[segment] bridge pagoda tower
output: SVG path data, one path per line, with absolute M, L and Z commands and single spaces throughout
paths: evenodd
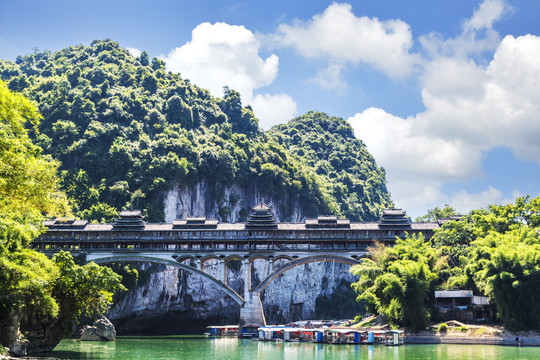
M 246 270 L 244 273 L 244 298 L 245 302 L 241 307 L 239 323 L 239 336 L 241 336 L 241 329 L 246 325 L 258 325 L 262 326 L 266 325 L 262 304 L 258 292 L 252 291 L 251 286 L 251 266 L 250 262 L 246 260 L 243 265 L 246 265 Z M 278 225 L 269 207 L 263 203 L 254 206 L 244 228 L 251 230 L 274 230 L 278 228 Z

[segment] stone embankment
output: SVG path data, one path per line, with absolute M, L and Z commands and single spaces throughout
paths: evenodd
M 472 336 L 428 335 L 409 335 L 411 334 L 405 336 L 404 340 L 405 344 L 464 344 L 471 345 L 475 344 L 494 345 L 518 346 L 518 342 L 516 340 L 516 336 Z M 540 336 L 520 336 L 521 342 L 521 346 L 540 346 Z

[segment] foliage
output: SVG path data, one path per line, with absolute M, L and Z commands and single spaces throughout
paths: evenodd
M 0 81 L 0 252 L 7 249 L 13 250 L 25 247 L 33 237 L 37 236 L 40 230 L 40 224 L 43 213 L 57 215 L 65 213 L 68 209 L 68 205 L 65 195 L 58 189 L 59 185 L 56 175 L 57 163 L 49 158 L 41 156 L 41 149 L 32 143 L 28 135 L 27 126 L 34 130 L 39 125 L 40 115 L 32 104 L 22 96 L 11 92 L 4 83 Z
M 60 302 L 62 311 L 70 315 L 74 318 L 78 318 L 82 316 L 92 317 L 98 315 L 103 315 L 107 310 L 112 301 L 112 297 L 115 291 L 126 289 L 121 285 L 122 277 L 114 272 L 110 268 L 99 266 L 94 263 L 90 263 L 84 266 L 76 265 L 70 253 L 61 251 L 54 256 L 53 261 L 59 270 L 59 275 L 54 284 L 53 292 L 54 296 Z
M 448 325 L 445 323 L 441 323 L 438 327 L 437 332 L 443 334 L 441 333 L 446 333 L 448 330 Z
M 429 314 L 430 298 L 433 293 L 438 277 L 432 270 L 436 256 L 435 252 L 425 240 L 423 236 L 413 236 L 403 240 L 397 239 L 395 247 L 385 247 L 381 245 L 370 249 L 371 257 L 363 260 L 361 264 L 352 267 L 350 272 L 360 277 L 358 282 L 353 284 L 353 289 L 359 293 L 358 299 L 365 302 L 368 311 L 383 314 L 391 325 L 407 326 L 414 330 L 420 330 L 426 327 Z
M 415 222 L 432 222 L 436 221 L 440 219 L 448 218 L 453 215 L 461 215 L 453 208 L 447 204 L 442 208 L 436 207 L 432 209 L 428 210 L 427 214 L 423 216 L 415 218 Z
M 416 267 L 423 266 L 434 278 L 430 283 L 429 294 L 436 288 L 443 289 L 471 289 L 475 294 L 488 296 L 496 306 L 498 315 L 506 327 L 512 330 L 540 329 L 540 305 L 534 300 L 540 297 L 540 198 L 531 198 L 527 196 L 518 198 L 514 204 L 490 206 L 487 210 L 475 210 L 458 221 L 445 222 L 429 241 L 417 246 L 410 246 L 407 251 L 403 251 L 403 244 L 415 244 L 415 239 L 398 240 L 394 248 L 371 248 L 371 259 L 365 259 L 361 265 L 353 267 L 352 271 L 360 275 L 360 280 L 352 286 L 360 293 L 359 298 L 367 302 L 368 310 L 379 312 L 387 316 L 389 320 L 404 325 L 408 324 L 401 310 L 406 306 L 402 297 L 404 272 L 395 271 L 395 264 L 413 259 Z M 418 309 L 412 311 L 424 319 L 428 319 L 426 309 L 434 302 L 424 303 L 424 309 L 419 303 L 427 297 L 416 297 Z M 414 279 L 417 275 L 411 270 L 405 273 Z M 426 281 L 422 289 L 428 289 Z
M 300 157 L 305 164 L 314 169 L 325 185 L 332 200 L 334 212 L 347 217 L 354 221 L 374 221 L 378 219 L 380 210 L 391 205 L 390 197 L 386 187 L 385 170 L 377 166 L 373 157 L 367 150 L 365 144 L 355 136 L 351 125 L 343 119 L 318 112 L 309 112 L 304 115 L 296 118 L 285 124 L 275 126 L 269 133 L 279 143 L 284 145 L 293 153 Z
M 9 318 L 11 314 L 20 312 L 26 307 L 37 309 L 43 317 L 39 320 L 61 317 L 75 317 L 85 314 L 104 313 L 109 305 L 113 290 L 119 288 L 120 277 L 108 269 L 92 264 L 81 266 L 75 265 L 70 254 L 61 252 L 52 260 L 38 252 L 28 249 L 29 242 L 42 231 L 42 222 L 46 216 L 62 216 L 69 215 L 69 205 L 63 192 L 59 190 L 59 179 L 57 173 L 57 163 L 48 157 L 42 156 L 40 148 L 32 143 L 28 135 L 28 131 L 36 133 L 36 128 L 39 124 L 40 117 L 34 106 L 22 96 L 8 90 L 6 84 L 0 81 L 0 324 Z M 4 340 L 5 334 L 0 334 L 0 342 Z
M 53 53 L 47 51 L 18 57 L 16 62 L 0 61 L 0 77 L 8 82 L 10 88 L 21 92 L 38 104 L 43 120 L 33 137 L 44 152 L 60 162 L 63 189 L 73 199 L 76 215 L 96 221 L 110 220 L 114 213 L 126 208 L 142 208 L 150 221 L 164 221 L 163 194 L 177 183 L 188 186 L 204 181 L 220 203 L 225 187 L 236 185 L 246 189 L 256 189 L 263 195 L 278 199 L 285 219 L 299 207 L 308 217 L 330 212 L 355 219 L 374 220 L 380 208 L 390 203 L 383 170 L 378 168 L 362 143 L 353 136 L 351 127 L 344 120 L 312 113 L 268 134 L 260 132 L 257 120 L 249 106 L 243 107 L 239 93 L 226 87 L 222 99 L 213 98 L 209 93 L 174 74 L 165 72 L 162 61 L 149 58 L 145 51 L 137 58 L 111 40 L 95 40 L 88 46 L 69 47 Z M 229 216 L 224 208 L 222 221 Z M 301 136 L 301 144 L 293 144 Z

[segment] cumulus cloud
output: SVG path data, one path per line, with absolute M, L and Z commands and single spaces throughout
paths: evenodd
M 484 0 L 474 12 L 471 18 L 465 19 L 462 24 L 462 33 L 454 38 L 444 39 L 440 33 L 433 33 L 420 37 L 420 41 L 427 53 L 433 57 L 442 56 L 465 57 L 496 49 L 500 41 L 500 36 L 498 32 L 493 29 L 493 23 L 500 20 L 507 14 L 513 10 L 504 0 Z
M 282 94 L 273 95 L 265 94 L 261 95 L 259 94 L 255 96 L 252 105 L 253 111 L 260 118 L 259 126 L 264 129 L 267 130 L 274 125 L 286 122 L 293 118 L 297 110 L 297 104 L 289 95 L 280 93 Z
M 468 31 L 476 29 L 482 29 L 484 28 L 491 29 L 494 22 L 501 20 L 502 16 L 511 11 L 511 7 L 502 0 L 484 0 L 474 12 L 472 17 L 468 19 L 464 22 L 464 29 Z
M 268 124 L 283 113 L 283 108 L 290 110 L 292 98 L 282 95 L 263 95 L 255 96 L 254 91 L 272 83 L 278 75 L 279 60 L 277 56 L 273 54 L 264 59 L 259 56 L 260 43 L 252 32 L 243 26 L 237 26 L 224 23 L 201 23 L 192 32 L 192 40 L 182 46 L 174 49 L 166 56 L 161 57 L 166 63 L 167 70 L 180 73 L 183 78 L 189 79 L 199 86 L 208 89 L 215 96 L 221 97 L 223 93 L 223 87 L 228 86 L 241 94 L 244 104 L 252 104 L 256 116 L 260 118 L 261 123 Z M 274 114 L 270 109 L 270 104 L 277 107 L 278 113 Z M 257 109 L 265 109 L 259 113 Z M 284 103 L 279 103 L 280 99 Z
M 273 44 L 277 46 L 288 46 L 294 48 L 302 55 L 308 58 L 322 59 L 328 62 L 328 68 L 315 79 L 326 79 L 331 75 L 327 88 L 331 85 L 342 86 L 341 75 L 342 65 L 363 63 L 372 66 L 393 78 L 398 78 L 410 75 L 418 58 L 409 52 L 413 44 L 411 29 L 406 23 L 400 20 L 387 20 L 383 21 L 376 18 L 358 17 L 352 12 L 351 4 L 332 3 L 322 14 L 317 14 L 307 21 L 296 20 L 291 24 L 279 24 L 278 33 L 271 37 Z
M 522 196 L 522 194 L 516 191 L 513 192 L 510 198 L 505 198 L 503 192 L 493 187 L 488 186 L 487 189 L 478 193 L 469 193 L 464 190 L 462 190 L 456 193 L 452 194 L 451 201 L 453 207 L 461 213 L 467 213 L 475 209 L 487 208 L 488 205 L 497 204 L 508 204 L 514 202 L 517 197 Z
M 139 57 L 141 55 L 142 51 L 136 48 L 130 47 L 126 47 L 126 51 L 127 49 L 129 53 L 135 57 Z
M 238 26 L 221 23 L 212 24 L 203 22 L 192 31 L 192 40 L 184 45 L 173 50 L 164 58 L 166 62 L 167 70 L 181 73 L 181 75 L 208 89 L 215 96 L 222 96 L 223 86 L 227 86 L 238 91 L 244 96 L 251 99 L 253 90 L 272 83 L 278 74 L 278 57 L 273 54 L 265 59 L 261 58 L 258 53 L 260 45 L 252 32 L 243 26 Z
M 491 187 L 477 194 L 461 192 L 446 197 L 441 191 L 442 184 L 447 181 L 466 181 L 480 174 L 484 155 L 493 148 L 502 147 L 509 148 L 517 159 L 540 162 L 540 78 L 540 37 L 527 35 L 518 37 L 507 36 L 498 43 L 491 60 L 485 65 L 477 63 L 470 57 L 463 57 L 463 51 L 457 51 L 453 54 L 440 54 L 425 63 L 421 77 L 422 97 L 426 110 L 408 118 L 397 117 L 381 109 L 371 108 L 357 114 L 349 119 L 355 130 L 357 137 L 365 141 L 369 150 L 387 171 L 390 190 L 398 206 L 414 210 L 449 203 L 460 209 L 465 210 L 493 203 L 506 201 L 500 191 Z M 491 28 L 493 22 L 502 16 L 506 9 L 501 1 L 489 0 L 481 5 L 470 20 L 465 21 L 464 32 L 470 29 Z

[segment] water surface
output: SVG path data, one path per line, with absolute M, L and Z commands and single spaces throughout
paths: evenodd
M 56 348 L 50 356 L 63 359 L 152 359 L 229 360 L 240 359 L 244 360 L 261 359 L 267 360 L 280 359 L 286 360 L 293 359 L 402 359 L 412 360 L 419 359 L 446 359 L 450 360 L 471 359 L 477 360 L 482 359 L 540 359 L 540 348 L 528 347 L 523 348 L 486 345 L 405 345 L 398 347 L 387 347 L 383 345 L 341 345 L 302 343 L 263 342 L 233 338 L 209 338 L 198 336 L 172 336 L 170 337 L 120 337 L 114 342 L 82 342 L 78 340 L 64 340 Z

